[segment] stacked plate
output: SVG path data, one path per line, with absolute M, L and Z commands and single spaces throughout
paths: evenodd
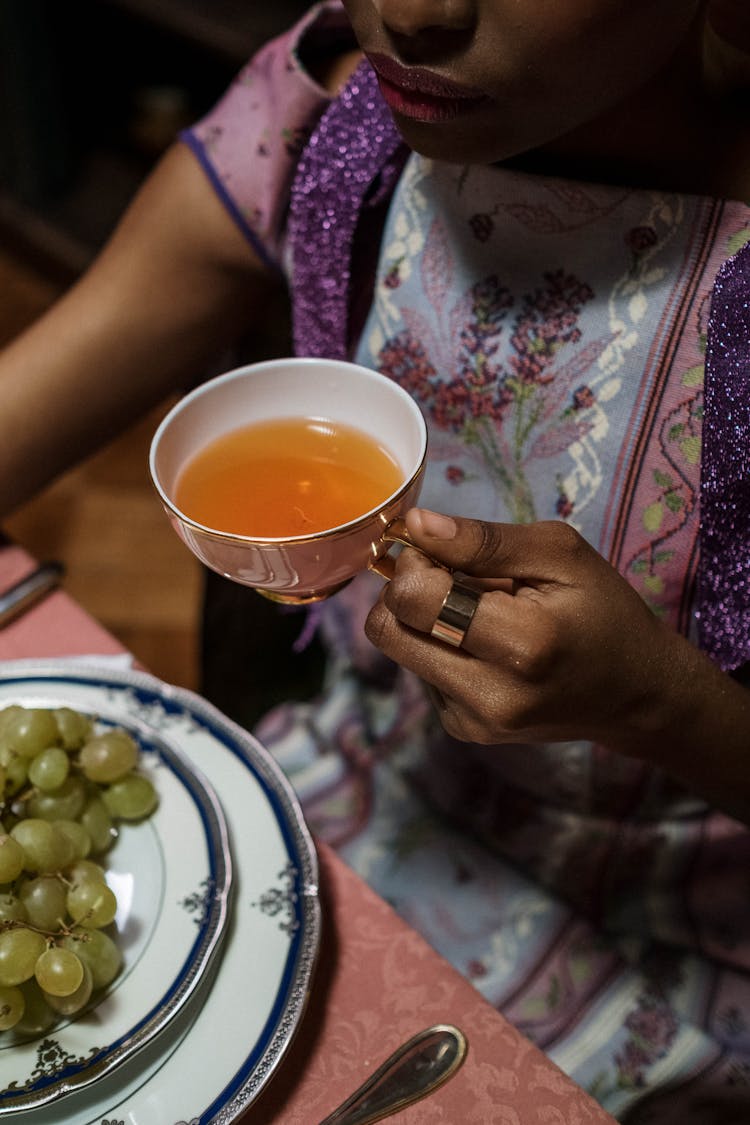
M 129 730 L 141 745 L 142 763 L 160 794 L 158 809 L 145 823 L 121 827 L 118 841 L 107 857 L 107 879 L 118 897 L 117 938 L 124 957 L 123 970 L 94 1007 L 34 1040 L 0 1032 L 0 1117 L 23 1115 L 23 1125 L 99 1125 L 103 1120 L 140 1125 L 228 1125 L 254 1100 L 279 1063 L 302 1016 L 321 935 L 316 854 L 293 792 L 264 747 L 199 697 L 136 671 L 71 663 L 18 661 L 0 665 L 0 708 L 16 702 L 28 707 L 68 706 Z

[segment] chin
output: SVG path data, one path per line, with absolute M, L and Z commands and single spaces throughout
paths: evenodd
M 469 129 L 465 120 L 439 124 L 423 123 L 394 114 L 394 120 L 403 138 L 413 151 L 427 158 L 445 163 L 486 165 L 498 163 L 528 152 L 532 146 L 527 142 L 517 139 L 496 136 L 476 125 Z
M 411 121 L 404 123 L 396 118 L 396 124 L 405 141 L 413 151 L 427 158 L 440 162 L 462 164 L 472 163 L 479 164 L 487 164 L 495 162 L 498 158 L 485 142 L 462 135 L 450 135 L 445 128 L 429 124 L 422 125 Z

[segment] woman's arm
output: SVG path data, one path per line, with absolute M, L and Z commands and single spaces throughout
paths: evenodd
M 175 144 L 138 192 L 103 251 L 81 279 L 41 318 L 0 353 L 0 400 L 4 435 L 0 448 L 0 516 L 23 502 L 60 472 L 105 442 L 172 391 L 198 376 L 237 337 L 252 329 L 254 298 L 268 286 L 268 273 L 226 211 L 197 161 L 184 145 Z
M 493 524 L 412 511 L 406 521 L 413 542 L 436 561 L 478 579 L 483 592 L 461 649 L 452 649 L 429 635 L 451 583 L 450 573 L 416 552 L 406 550 L 399 558 L 395 575 L 367 620 L 367 635 L 384 653 L 421 677 L 434 688 L 441 721 L 450 734 L 460 739 L 491 743 L 590 739 L 623 754 L 651 762 L 720 809 L 750 824 L 750 693 L 712 663 L 690 643 L 661 622 L 623 578 L 570 527 L 558 521 L 522 526 Z

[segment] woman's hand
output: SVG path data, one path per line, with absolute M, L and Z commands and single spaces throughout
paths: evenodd
M 585 738 L 659 766 L 699 796 L 750 825 L 750 691 L 723 672 L 687 640 L 665 626 L 620 575 L 569 526 L 556 522 L 517 526 L 454 518 L 414 509 L 405 518 L 409 536 L 420 551 L 405 549 L 398 559 L 393 577 L 367 618 L 366 634 L 384 653 L 431 684 L 443 726 L 456 738 L 487 743 L 554 741 Z M 446 567 L 469 576 L 468 583 L 483 591 L 460 648 L 451 647 L 430 634 L 453 579 Z
M 670 684 L 678 676 L 685 642 L 664 627 L 622 577 L 569 526 L 559 521 L 520 526 L 456 519 L 414 509 L 406 519 L 413 543 L 442 565 L 470 576 L 468 583 L 484 589 L 460 651 L 431 637 L 431 630 L 451 584 L 451 574 L 416 551 L 404 550 L 398 561 L 395 575 L 367 620 L 367 635 L 383 652 L 433 685 L 442 723 L 455 738 L 489 743 L 590 738 L 638 756 L 642 738 L 669 721 Z

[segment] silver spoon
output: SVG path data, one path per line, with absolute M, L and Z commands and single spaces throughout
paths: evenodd
M 368 1125 L 394 1113 L 431 1093 L 451 1077 L 461 1066 L 468 1048 L 467 1040 L 459 1029 L 450 1025 L 435 1025 L 416 1034 L 395 1051 L 355 1092 L 319 1125 Z

